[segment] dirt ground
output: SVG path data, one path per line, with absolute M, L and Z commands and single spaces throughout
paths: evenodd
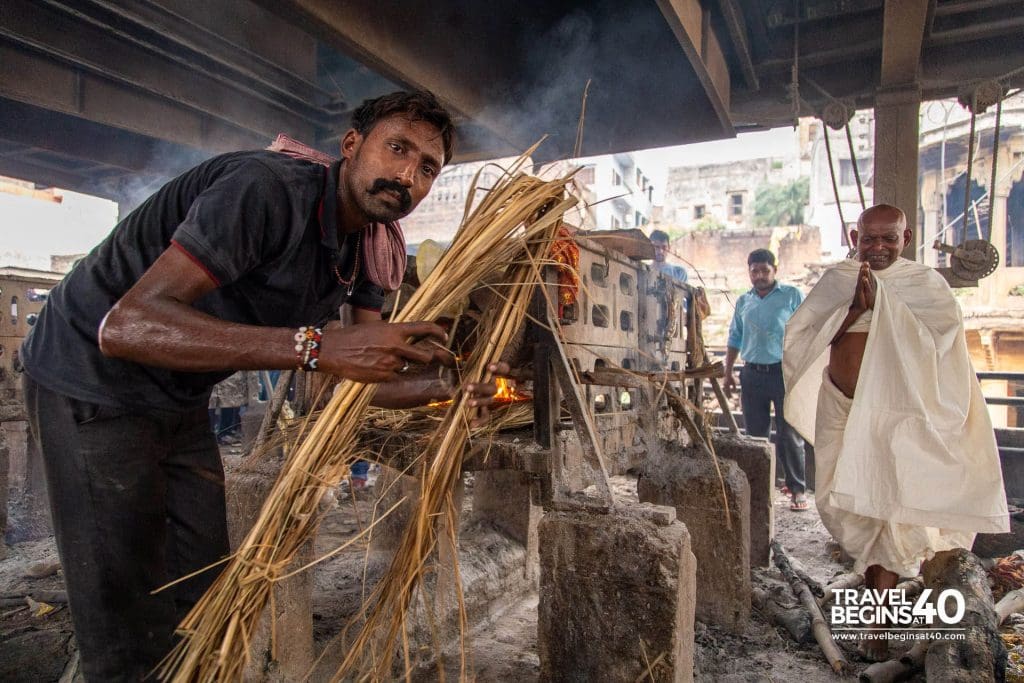
M 75 670 L 73 632 L 66 603 L 55 600 L 50 603 L 55 609 L 42 615 L 46 607 L 31 606 L 18 596 L 52 594 L 63 590 L 62 574 L 54 569 L 57 557 L 52 538 L 10 545 L 7 558 L 0 562 L 0 590 L 6 605 L 0 608 L 0 681 L 73 681 Z M 816 645 L 797 645 L 785 631 L 768 624 L 755 610 L 748 630 L 741 638 L 697 623 L 696 631 L 695 678 L 699 681 L 821 681 L 854 680 L 835 677 Z M 496 608 L 471 634 L 470 666 L 477 681 L 536 681 L 540 671 L 536 643 L 537 594 L 529 594 Z M 371 580 L 384 566 L 383 560 L 367 562 L 365 543 L 315 567 L 314 632 L 318 652 L 325 648 L 361 600 L 363 576 Z M 776 536 L 793 560 L 797 561 L 809 575 L 823 584 L 845 569 L 833 559 L 828 536 L 814 509 L 798 513 L 789 511 L 786 497 L 776 499 Z M 353 534 L 372 517 L 373 489 L 353 496 L 342 490 L 323 524 L 317 543 L 317 552 L 325 553 Z M 616 477 L 613 486 L 620 497 L 635 497 L 635 481 L 628 477 Z M 781 580 L 776 570 L 754 570 L 754 583 L 764 586 Z M 458 656 L 448 656 L 445 669 L 458 676 Z M 494 553 L 511 552 L 484 536 L 479 536 Z M 418 672 L 417 680 L 438 680 L 436 670 Z M 865 667 L 850 650 L 849 657 L 857 671 Z M 327 664 L 312 679 L 319 679 Z M 470 533 L 487 534 L 479 529 Z

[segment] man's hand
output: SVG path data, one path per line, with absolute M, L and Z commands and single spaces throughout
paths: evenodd
M 456 395 L 458 388 L 453 372 L 448 370 L 438 373 L 434 367 L 409 377 L 392 373 L 392 380 L 379 385 L 373 401 L 373 406 L 397 409 L 408 408 L 451 399 Z M 488 420 L 488 408 L 492 405 L 497 388 L 496 383 L 493 381 L 484 383 L 468 383 L 464 388 L 468 398 L 468 407 L 479 409 L 479 413 L 472 423 L 474 427 L 482 426 Z M 502 362 L 489 365 L 488 369 L 494 377 L 505 377 L 511 372 L 507 363 Z
M 723 383 L 722 387 L 726 396 L 731 398 L 733 392 L 736 388 L 735 375 L 733 370 L 731 367 L 723 368 Z
M 486 425 L 489 420 L 489 409 L 494 401 L 494 397 L 498 390 L 494 379 L 486 383 L 469 383 L 463 388 L 469 397 L 468 406 L 478 409 L 476 417 L 471 422 L 471 428 L 478 428 Z M 511 371 L 509 365 L 503 361 L 489 365 L 488 369 L 493 377 L 507 377 Z
M 852 303 L 849 309 L 862 312 L 873 309 L 875 303 L 876 291 L 876 287 L 873 275 L 868 262 L 862 263 L 858 274 L 857 283 Z
M 381 321 L 363 323 L 346 327 L 331 324 L 324 329 L 318 366 L 318 370 L 341 376 L 347 379 L 367 383 L 379 383 L 399 378 L 409 362 L 427 364 L 435 359 L 435 351 L 408 342 L 409 338 L 429 338 L 441 343 L 446 341 L 445 331 L 439 326 L 429 322 L 390 323 Z

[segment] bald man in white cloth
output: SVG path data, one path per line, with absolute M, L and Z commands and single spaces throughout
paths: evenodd
M 855 571 L 864 573 L 866 587 L 883 590 L 895 587 L 899 576 L 917 576 L 921 562 L 942 549 L 971 548 L 976 532 L 1000 533 L 1009 531 L 1009 520 L 994 432 L 967 349 L 961 312 L 945 280 L 930 267 L 899 257 L 911 237 L 903 210 L 883 204 L 865 210 L 851 234 L 857 255 L 828 269 L 787 324 L 783 360 L 786 420 L 816 447 L 816 504 L 823 524 L 855 561 Z M 862 642 L 862 651 L 870 660 L 886 656 L 886 640 Z

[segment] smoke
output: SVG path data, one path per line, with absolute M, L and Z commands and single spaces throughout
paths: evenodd
M 507 58 L 519 60 L 504 88 L 495 86 L 486 94 L 496 103 L 477 117 L 522 148 L 547 135 L 551 136 L 538 152 L 538 161 L 572 157 L 584 90 L 590 80 L 580 157 L 685 142 L 688 135 L 704 126 L 688 126 L 688 113 L 694 122 L 706 120 L 705 96 L 682 49 L 656 3 L 623 3 L 612 0 L 594 0 L 583 8 L 577 7 L 563 13 L 515 18 L 524 27 L 516 32 L 521 41 Z

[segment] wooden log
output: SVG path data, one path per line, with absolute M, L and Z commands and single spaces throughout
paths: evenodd
M 25 598 L 30 597 L 37 602 L 42 602 L 50 604 L 66 604 L 68 600 L 66 592 L 62 590 L 36 590 L 38 591 L 18 592 L 9 592 L 0 594 L 0 607 L 11 607 L 25 604 Z
M 720 383 L 718 377 L 711 377 L 710 382 L 726 421 L 727 429 L 728 433 L 739 434 L 739 428 Z
M 860 574 L 852 573 L 848 573 L 835 578 L 833 581 L 824 588 L 823 595 L 817 599 L 819 606 L 823 608 L 834 599 L 834 591 L 857 588 L 863 585 L 864 577 Z
M 843 654 L 834 641 L 828 625 L 810 589 L 794 570 L 792 564 L 780 544 L 776 541 L 772 541 L 773 561 L 786 579 L 804 607 L 810 615 L 812 624 L 812 632 L 824 655 L 835 673 L 843 675 L 849 672 L 850 667 Z
M 896 589 L 899 591 L 903 591 L 904 596 L 908 599 L 920 595 L 924 587 L 924 583 L 922 577 L 917 577 L 901 582 L 896 585 Z
M 891 683 L 905 679 L 917 672 L 922 668 L 927 650 L 930 644 L 930 640 L 920 640 L 905 654 L 899 658 L 873 664 L 869 666 L 860 674 L 859 679 L 862 683 Z
M 1000 626 L 1010 615 L 1024 610 L 1024 589 L 1016 589 L 1005 594 L 995 606 L 994 609 L 997 615 Z
M 752 592 L 752 604 L 769 622 L 783 627 L 797 643 L 812 643 L 814 639 L 811 629 L 811 622 L 810 615 L 804 610 L 798 608 L 786 607 L 773 600 L 768 592 L 760 588 L 755 587 Z
M 964 629 L 964 640 L 935 640 L 929 648 L 925 661 L 926 680 L 945 681 L 1003 680 L 1007 661 L 1007 652 L 998 632 L 998 624 L 986 572 L 976 557 L 965 549 L 941 551 L 922 565 L 924 586 L 935 591 L 934 598 L 938 598 L 943 590 L 958 590 L 965 601 L 965 613 L 960 623 L 949 626 Z

